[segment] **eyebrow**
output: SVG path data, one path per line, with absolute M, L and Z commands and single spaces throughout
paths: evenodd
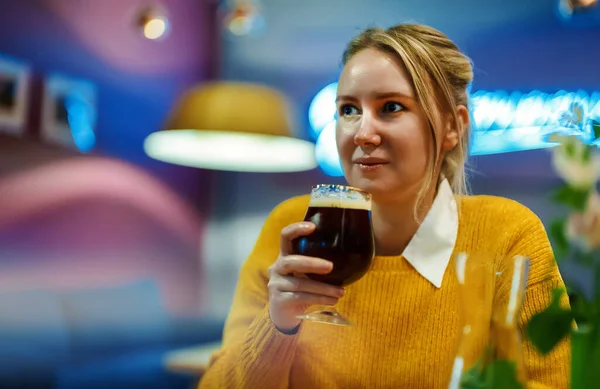
M 369 95 L 369 97 L 376 100 L 390 98 L 394 97 L 398 98 L 402 98 L 406 99 L 415 100 L 413 96 L 398 92 L 382 92 L 380 93 L 374 93 Z M 359 100 L 355 97 L 350 95 L 338 95 L 336 98 L 336 102 L 341 100 L 354 101 Z

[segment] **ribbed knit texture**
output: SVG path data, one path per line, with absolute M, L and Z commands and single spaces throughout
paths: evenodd
M 460 199 L 459 231 L 454 253 L 444 277 L 442 287 L 438 289 L 422 276 L 402 257 L 376 257 L 373 266 L 364 278 L 346 288 L 346 293 L 336 308 L 356 325 L 351 328 L 304 322 L 296 335 L 286 335 L 278 331 L 270 320 L 268 310 L 268 268 L 278 257 L 281 228 L 302 220 L 308 204 L 308 195 L 285 201 L 272 212 L 265 224 L 254 249 L 242 269 L 232 308 L 225 327 L 223 348 L 213 356 L 210 366 L 200 383 L 200 389 L 225 388 L 234 389 L 270 389 L 423 388 L 447 388 L 461 332 L 460 304 L 455 272 L 454 254 L 484 251 L 507 256 L 522 255 L 531 258 L 531 268 L 520 325 L 549 304 L 552 288 L 563 285 L 542 223 L 530 210 L 514 201 L 493 196 L 473 196 Z M 567 388 L 570 358 L 569 345 L 565 340 L 549 356 L 541 357 L 526 340 L 524 352 L 530 388 Z

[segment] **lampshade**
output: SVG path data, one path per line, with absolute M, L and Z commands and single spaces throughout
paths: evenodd
M 176 105 L 165 125 L 165 130 L 156 132 L 147 137 L 144 144 L 145 152 L 152 158 L 174 164 L 217 170 L 252 172 L 287 172 L 309 170 L 317 167 L 314 143 L 294 138 L 292 134 L 290 112 L 286 98 L 279 92 L 265 86 L 246 83 L 230 82 L 214 82 L 195 87 L 185 93 Z

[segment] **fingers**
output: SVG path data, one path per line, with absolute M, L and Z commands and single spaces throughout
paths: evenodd
M 292 253 L 292 240 L 293 240 L 299 237 L 311 234 L 315 230 L 315 225 L 310 222 L 300 222 L 289 225 L 282 230 L 280 240 L 281 251 L 282 255 L 288 255 Z
M 289 276 L 291 277 L 280 277 L 274 280 L 272 286 L 277 290 L 283 293 L 292 292 L 298 292 L 326 296 L 338 299 L 344 295 L 344 289 L 340 287 L 335 286 L 312 280 L 304 278 L 298 278 Z
M 338 298 L 320 295 L 304 292 L 281 292 L 276 298 L 279 303 L 291 303 L 308 306 L 313 305 L 334 305 L 338 302 Z
M 306 274 L 327 274 L 333 270 L 333 263 L 323 259 L 298 255 L 279 256 L 275 263 L 269 268 L 269 280 L 268 284 L 269 294 L 269 313 L 272 321 L 278 329 L 295 329 L 299 323 L 298 315 L 302 314 L 307 307 L 313 305 L 335 305 L 344 294 L 343 288 L 306 278 Z M 289 230 L 290 236 L 294 234 L 293 229 Z
M 281 256 L 275 263 L 272 270 L 279 275 L 286 276 L 290 274 L 301 273 L 327 274 L 331 272 L 333 268 L 333 263 L 323 259 L 297 255 Z

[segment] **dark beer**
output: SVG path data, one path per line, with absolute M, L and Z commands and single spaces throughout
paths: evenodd
M 333 270 L 327 275 L 307 274 L 309 278 L 330 284 L 340 286 L 348 285 L 358 280 L 368 271 L 374 256 L 374 242 L 371 223 L 370 196 L 363 192 L 360 197 L 351 199 L 330 197 L 312 198 L 304 220 L 316 224 L 316 230 L 308 236 L 298 238 L 293 241 L 293 249 L 296 254 L 320 258 L 333 262 Z

